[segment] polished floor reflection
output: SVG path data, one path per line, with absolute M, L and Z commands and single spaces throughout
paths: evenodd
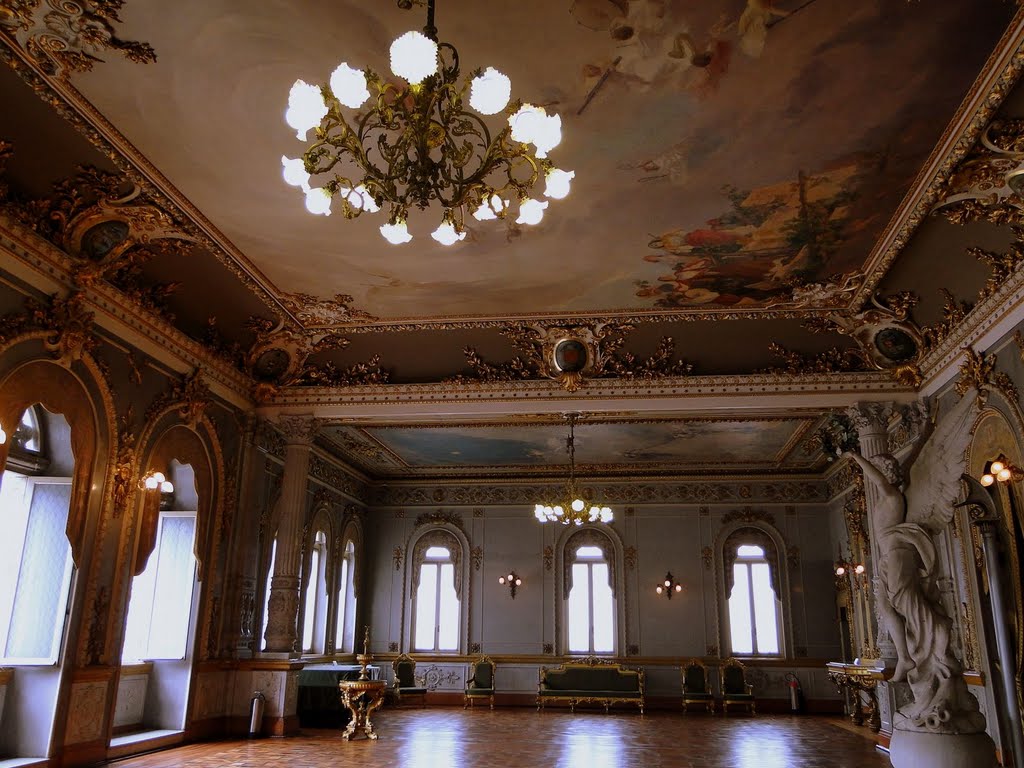
M 816 717 L 685 715 L 667 712 L 606 714 L 594 710 L 574 714 L 550 710 L 540 714 L 530 708 L 467 711 L 451 708 L 387 708 L 375 720 L 381 740 L 344 742 L 339 731 L 305 729 L 300 737 L 193 745 L 117 762 L 118 768 L 292 768 L 314 765 L 320 768 L 391 768 L 426 768 L 555 766 L 559 768 L 619 768 L 626 765 L 650 768 L 884 768 L 890 765 L 886 756 L 876 751 L 871 740 L 828 719 Z

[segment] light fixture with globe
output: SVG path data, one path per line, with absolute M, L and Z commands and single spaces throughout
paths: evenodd
M 423 32 L 409 31 L 395 40 L 390 49 L 391 72 L 406 83 L 401 85 L 368 69 L 359 70 L 341 62 L 326 85 L 312 85 L 298 79 L 291 88 L 285 119 L 304 143 L 313 129 L 314 135 L 300 158 L 282 157 L 284 180 L 304 191 L 306 208 L 313 214 L 329 215 L 336 200 L 347 219 L 387 209 L 387 219 L 379 231 L 393 245 L 411 241 L 407 223 L 410 209 L 442 208 L 441 221 L 431 237 L 447 246 L 465 239 L 464 217 L 467 212 L 480 222 L 507 217 L 512 205 L 518 205 L 517 224 L 538 224 L 549 202 L 535 197 L 534 187 L 543 175 L 546 199 L 565 198 L 575 173 L 556 168 L 547 155 L 561 140 L 561 117 L 547 114 L 544 108 L 511 100 L 510 78 L 492 68 L 474 70 L 461 83 L 459 54 L 452 45 L 438 41 L 434 18 L 435 0 L 425 0 L 428 20 Z M 495 134 L 481 116 L 508 115 Z M 415 0 L 397 0 L 399 6 L 408 10 Z
M 593 503 L 585 499 L 577 484 L 575 473 L 575 451 L 574 426 L 578 417 L 577 413 L 570 413 L 565 416 L 569 424 L 569 433 L 566 443 L 566 449 L 569 456 L 569 477 L 561 499 L 544 501 L 535 505 L 535 517 L 540 522 L 559 522 L 566 525 L 582 525 L 586 523 L 612 523 L 613 513 L 609 507 Z

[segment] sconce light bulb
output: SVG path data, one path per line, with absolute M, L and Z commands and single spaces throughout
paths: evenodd
M 862 564 L 857 564 L 854 569 L 855 573 L 859 575 L 864 573 L 865 571 L 865 566 Z
M 665 587 L 670 587 L 671 585 L 671 581 L 666 579 L 664 582 Z
M 166 494 L 173 493 L 174 489 L 173 482 L 164 480 L 160 484 L 160 492 Z
M 997 460 L 992 462 L 990 468 L 990 472 L 995 475 L 999 474 L 1004 470 L 1005 466 L 1002 461 Z
M 155 479 L 158 484 L 163 483 L 166 479 L 165 475 L 161 472 L 157 471 L 151 476 Z
M 656 591 L 658 595 L 662 594 L 663 590 L 662 586 L 660 585 L 659 584 L 656 588 Z
M 515 585 L 517 586 L 521 586 L 522 582 L 522 580 L 518 578 L 516 579 L 515 580 Z
M 682 587 L 679 583 L 675 586 L 675 590 L 677 593 L 682 591 Z
M 144 485 L 147 490 L 156 490 L 160 483 L 155 477 L 151 475 L 145 478 Z
M 987 487 L 992 485 L 994 483 L 995 479 L 992 474 L 986 473 L 981 477 L 980 481 L 982 485 Z
M 1006 482 L 1011 479 L 1012 473 L 1010 469 L 1004 466 L 1002 469 L 998 471 L 995 478 L 1001 482 Z
M 836 567 L 835 572 L 837 576 L 841 576 L 845 575 L 846 570 L 844 566 L 840 566 Z
M 506 580 L 504 576 L 500 577 L 499 576 L 498 582 L 499 580 L 499 584 L 504 585 L 506 582 Z

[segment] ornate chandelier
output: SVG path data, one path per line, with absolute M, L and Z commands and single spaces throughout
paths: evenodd
M 518 224 L 539 224 L 549 203 L 530 196 L 543 173 L 546 198 L 559 199 L 567 196 L 574 172 L 556 169 L 546 155 L 561 141 L 561 119 L 540 107 L 511 100 L 510 78 L 492 68 L 476 69 L 460 83 L 459 53 L 451 44 L 438 42 L 434 18 L 435 0 L 427 0 L 427 22 L 422 33 L 410 31 L 396 39 L 390 49 L 391 70 L 405 85 L 383 78 L 369 68 L 360 71 L 343 62 L 334 70 L 327 85 L 315 86 L 298 79 L 291 88 L 285 119 L 304 143 L 311 128 L 316 134 L 300 158 L 282 157 L 284 180 L 304 191 L 306 208 L 313 214 L 330 215 L 332 202 L 337 197 L 348 219 L 389 207 L 388 221 L 379 228 L 386 240 L 397 245 L 413 239 L 406 226 L 409 208 L 425 209 L 433 204 L 443 207 L 442 221 L 431 237 L 446 246 L 465 239 L 464 216 L 467 211 L 478 221 L 505 218 L 513 199 L 518 203 Z M 487 115 L 508 114 L 507 122 L 495 136 L 480 115 Z M 400 7 L 409 9 L 415 0 L 397 0 Z M 312 186 L 311 177 L 325 175 L 320 186 Z M 358 111 L 346 120 L 343 107 Z
M 608 507 L 590 503 L 582 495 L 577 485 L 575 471 L 574 425 L 579 414 L 571 413 L 566 415 L 569 425 L 569 434 L 565 445 L 569 456 L 569 477 L 561 500 L 535 504 L 535 517 L 540 522 L 559 522 L 566 525 L 581 525 L 585 523 L 610 523 L 613 519 L 612 510 Z

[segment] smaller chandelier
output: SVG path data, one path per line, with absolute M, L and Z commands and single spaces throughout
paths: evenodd
M 308 212 L 328 216 L 336 198 L 346 219 L 388 208 L 387 221 L 379 228 L 382 236 L 394 245 L 411 241 L 407 218 L 411 207 L 423 210 L 434 204 L 443 208 L 441 222 L 431 236 L 446 247 L 465 239 L 464 217 L 467 212 L 479 221 L 505 218 L 514 199 L 519 208 L 516 223 L 532 225 L 540 222 L 549 203 L 530 195 L 542 174 L 546 180 L 544 196 L 555 200 L 567 196 L 574 172 L 557 169 L 546 155 L 561 142 L 561 118 L 547 113 L 544 108 L 511 100 L 510 78 L 492 68 L 474 70 L 460 83 L 459 53 L 451 44 L 438 42 L 434 18 L 435 0 L 427 0 L 427 23 L 422 32 L 409 31 L 395 40 L 390 49 L 391 72 L 407 84 L 399 85 L 368 69 L 358 70 L 343 62 L 333 71 L 328 84 L 315 86 L 298 79 L 291 88 L 285 119 L 304 143 L 311 128 L 316 135 L 300 158 L 282 157 L 284 180 L 303 191 Z M 482 116 L 506 114 L 507 122 L 495 136 Z M 322 186 L 312 186 L 312 177 L 323 175 Z M 398 0 L 401 7 L 411 8 L 412 0 Z M 343 109 L 359 110 L 347 118 Z
M 578 487 L 575 474 L 574 424 L 579 414 L 571 413 L 566 415 L 569 425 L 569 433 L 566 443 L 570 471 L 563 497 L 559 500 L 539 503 L 535 505 L 535 517 L 540 522 L 559 522 L 566 525 L 581 525 L 585 523 L 610 523 L 613 519 L 612 509 L 592 503 L 584 498 Z

